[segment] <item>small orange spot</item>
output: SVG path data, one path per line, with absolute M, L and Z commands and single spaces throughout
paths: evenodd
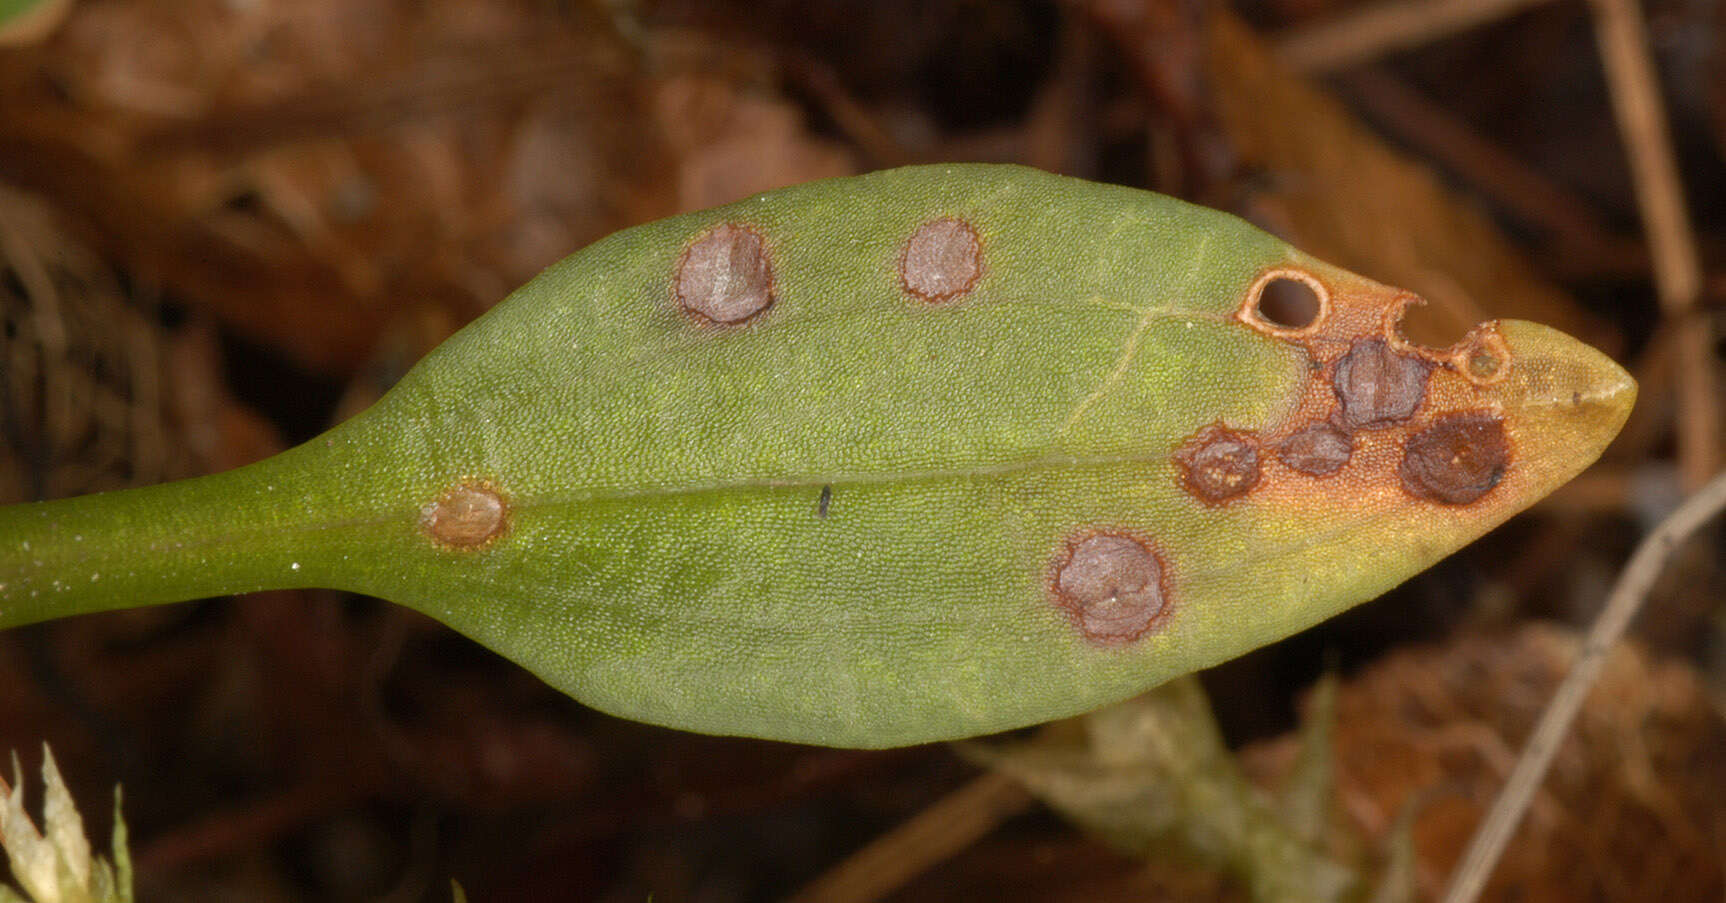
M 1138 538 L 1114 533 L 1101 532 L 1085 535 L 1069 544 L 1064 557 L 1056 565 L 1051 587 L 1057 604 L 1067 611 L 1084 637 L 1101 645 L 1121 645 L 1143 636 L 1157 623 L 1167 607 L 1166 574 L 1160 555 Z
M 946 217 L 923 224 L 906 243 L 900 255 L 899 272 L 902 286 L 906 292 L 930 303 L 948 301 L 968 293 L 982 275 L 981 244 L 976 230 L 962 219 Z
M 774 301 L 774 275 L 772 263 L 764 240 L 753 228 L 733 223 L 722 223 L 692 243 L 685 251 L 678 264 L 675 282 L 676 298 L 683 308 L 710 323 L 728 325 L 742 323 L 765 311 Z
M 437 543 L 454 549 L 467 550 L 484 548 L 509 531 L 510 509 L 507 501 L 499 491 L 488 482 L 479 481 L 458 484 L 449 488 L 435 500 L 421 507 L 420 527 Z

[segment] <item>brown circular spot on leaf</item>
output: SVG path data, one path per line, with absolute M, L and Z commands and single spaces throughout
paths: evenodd
M 1502 364 L 1501 358 L 1491 350 L 1485 349 L 1477 349 L 1468 356 L 1466 365 L 1470 375 L 1482 380 L 1490 380 L 1498 374 Z
M 465 483 L 451 487 L 437 499 L 423 507 L 421 513 L 421 527 L 431 538 L 448 547 L 459 549 L 476 549 L 487 545 L 506 532 L 509 526 L 509 507 L 501 493 L 486 483 Z
M 948 217 L 923 224 L 907 242 L 901 254 L 899 272 L 904 290 L 928 302 L 947 301 L 969 292 L 981 276 L 982 270 L 980 241 L 975 230 L 963 220 Z
M 690 245 L 679 261 L 675 286 L 678 301 L 687 310 L 714 324 L 735 324 L 748 320 L 769 307 L 774 299 L 774 275 L 771 259 L 761 236 L 751 228 L 725 222 L 714 228 Z
M 1060 564 L 1054 583 L 1059 603 L 1071 613 L 1077 626 L 1088 639 L 1105 644 L 1121 644 L 1144 635 L 1165 607 L 1164 569 L 1159 556 L 1136 538 L 1111 534 L 1095 534 L 1072 545 L 1066 559 Z
M 1257 440 L 1250 435 L 1215 424 L 1204 429 L 1190 440 L 1175 456 L 1181 471 L 1183 484 L 1192 494 L 1209 503 L 1220 503 L 1249 492 L 1258 484 L 1261 473 L 1261 462 Z
M 1495 323 L 1489 323 L 1475 328 L 1454 348 L 1451 357 L 1451 365 L 1459 370 L 1468 381 L 1479 387 L 1498 383 L 1507 377 L 1512 365 L 1512 355 Z
M 1335 473 L 1348 463 L 1353 451 L 1353 440 L 1347 433 L 1328 423 L 1314 423 L 1292 434 L 1277 447 L 1277 455 L 1285 465 L 1301 473 L 1317 477 Z
M 1358 339 L 1335 367 L 1334 390 L 1340 401 L 1339 421 L 1344 428 L 1350 430 L 1391 426 L 1412 416 L 1423 400 L 1431 366 L 1423 359 L 1397 353 L 1382 338 Z
M 1414 496 L 1443 504 L 1460 505 L 1471 503 L 1491 491 L 1501 480 L 1509 461 L 1510 452 L 1501 420 L 1491 413 L 1468 412 L 1443 416 L 1406 441 L 1398 473 L 1405 489 Z

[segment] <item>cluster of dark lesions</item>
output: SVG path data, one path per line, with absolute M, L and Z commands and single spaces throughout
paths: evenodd
M 1509 463 L 1510 452 L 1501 417 L 1491 411 L 1477 410 L 1439 415 L 1404 439 L 1397 475 L 1405 491 L 1416 498 L 1445 505 L 1466 505 L 1483 497 L 1499 484 Z M 1351 431 L 1386 428 L 1411 422 L 1425 398 L 1428 380 L 1435 364 L 1426 358 L 1399 351 L 1382 338 L 1358 339 L 1336 366 L 1332 383 L 1339 402 L 1333 421 Z M 1461 357 L 1464 378 L 1479 386 L 1501 378 L 1507 364 L 1504 350 L 1472 339 Z
M 1283 270 L 1259 279 L 1238 318 L 1252 328 L 1304 347 L 1315 378 L 1324 380 L 1334 401 L 1319 405 L 1328 412 L 1272 444 L 1253 431 L 1213 422 L 1187 439 L 1172 455 L 1183 490 L 1206 505 L 1222 505 L 1249 495 L 1263 481 L 1266 451 L 1293 472 L 1319 479 L 1340 473 L 1353 459 L 1359 435 L 1372 431 L 1411 430 L 1402 441 L 1397 477 L 1410 496 L 1442 505 L 1468 505 L 1492 491 L 1503 478 L 1512 455 L 1501 417 L 1488 410 L 1441 414 L 1415 430 L 1432 374 L 1440 366 L 1464 369 L 1463 377 L 1478 387 L 1502 379 L 1509 365 L 1508 352 L 1490 329 L 1479 331 L 1447 355 L 1424 355 L 1387 336 L 1356 337 L 1333 363 L 1317 351 L 1331 308 L 1327 289 L 1311 275 Z M 1167 575 L 1163 559 L 1147 544 L 1130 535 L 1095 531 L 1070 542 L 1054 573 L 1051 592 L 1087 639 L 1109 646 L 1137 639 L 1153 628 L 1167 607 Z M 1285 296 L 1274 310 L 1260 308 L 1264 293 L 1280 286 Z
M 1145 541 L 1122 533 L 1099 532 L 1084 535 L 1069 544 L 1064 557 L 1058 564 L 1052 579 L 1052 589 L 1058 604 L 1067 611 L 1077 628 L 1087 639 L 1102 645 L 1119 645 L 1138 639 L 1156 626 L 1167 608 L 1166 571 L 1161 556 Z
M 1314 477 L 1326 477 L 1338 473 L 1352 458 L 1357 432 L 1395 427 L 1413 418 L 1425 398 L 1432 363 L 1400 352 L 1383 338 L 1357 339 L 1335 365 L 1331 375 L 1331 388 L 1338 402 L 1329 419 L 1307 424 L 1277 444 L 1276 457 L 1295 472 Z
M 1448 353 L 1421 353 L 1400 339 L 1393 324 L 1383 336 L 1357 337 L 1329 370 L 1329 384 L 1337 402 L 1328 418 L 1302 426 L 1275 446 L 1276 458 L 1295 472 L 1321 479 L 1339 472 L 1351 461 L 1358 433 L 1402 427 L 1414 422 L 1426 398 L 1431 375 L 1438 366 L 1451 368 L 1476 387 L 1502 381 L 1509 368 L 1509 351 L 1491 327 L 1478 328 Z M 1403 440 L 1398 476 L 1405 490 L 1419 499 L 1450 505 L 1469 504 L 1492 490 L 1501 479 L 1511 457 L 1501 418 L 1485 410 L 1439 416 Z M 1328 289 L 1309 273 L 1279 268 L 1259 277 L 1238 316 L 1252 328 L 1305 347 L 1317 372 L 1323 372 L 1312 341 L 1324 332 L 1331 306 Z M 1187 484 L 1202 500 L 1215 501 L 1187 480 Z

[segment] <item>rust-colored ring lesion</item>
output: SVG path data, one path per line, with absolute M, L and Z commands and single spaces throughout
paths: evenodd
M 1169 561 L 1156 543 L 1127 529 L 1095 526 L 1071 532 L 1050 566 L 1046 584 L 1051 601 L 1068 616 L 1077 632 L 1088 642 L 1101 647 L 1122 647 L 1163 630 L 1173 612 Z
M 450 485 L 437 497 L 427 502 L 420 509 L 419 528 L 436 546 L 455 551 L 475 551 L 489 547 L 508 534 L 512 526 L 513 509 L 508 496 L 493 480 L 482 478 L 463 478 Z
M 922 223 L 900 248 L 897 265 L 900 287 L 903 292 L 922 301 L 933 304 L 955 301 L 970 293 L 985 274 L 982 239 L 975 224 L 958 216 L 947 215 Z
M 687 315 L 703 325 L 717 327 L 733 327 L 752 321 L 768 310 L 777 300 L 776 272 L 772 248 L 761 230 L 749 223 L 726 221 L 716 224 L 701 233 L 685 247 L 676 264 L 671 290 L 675 302 Z
M 1451 366 L 1465 379 L 1478 388 L 1502 383 L 1509 375 L 1513 367 L 1513 354 L 1498 328 L 1497 321 L 1493 320 L 1478 325 L 1449 350 Z

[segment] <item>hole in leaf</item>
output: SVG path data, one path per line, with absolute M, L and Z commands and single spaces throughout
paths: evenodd
M 1293 329 L 1301 329 L 1312 325 L 1318 318 L 1321 308 L 1321 301 L 1315 287 L 1297 278 L 1279 276 L 1268 280 L 1261 289 L 1257 302 L 1257 312 L 1262 319 L 1278 327 Z
M 1396 328 L 1401 337 L 1409 343 L 1428 349 L 1439 350 L 1448 349 L 1463 340 L 1476 323 L 1466 311 L 1431 303 L 1425 304 L 1412 304 L 1403 310 Z

